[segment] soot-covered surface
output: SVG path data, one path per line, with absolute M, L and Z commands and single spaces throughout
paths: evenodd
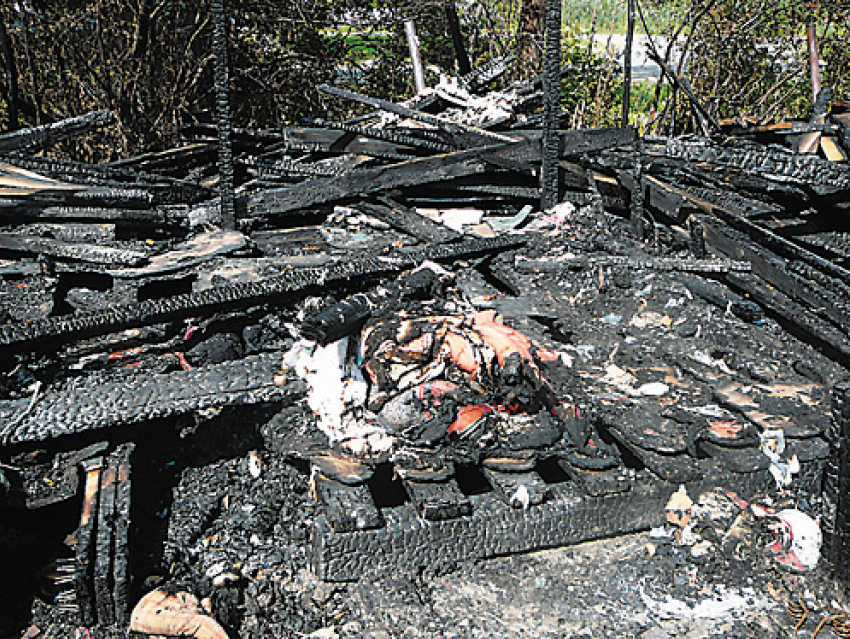
M 823 570 L 799 576 L 780 572 L 765 550 L 764 537 L 754 536 L 734 552 L 716 551 L 710 561 L 692 555 L 689 547 L 639 533 L 529 555 L 373 571 L 350 583 L 323 583 L 313 574 L 310 537 L 323 508 L 311 495 L 307 464 L 290 455 L 292 439 L 315 437 L 315 419 L 305 402 L 261 397 L 247 406 L 214 406 L 107 433 L 110 444 L 133 437 L 132 601 L 156 586 L 209 598 L 214 617 L 235 637 L 322 636 L 589 636 L 697 637 L 710 636 L 793 636 L 794 621 L 784 608 L 789 600 L 803 595 L 812 611 L 806 626 L 810 632 L 830 606 L 844 604 Z M 643 425 L 664 415 L 668 425 L 679 424 L 668 407 L 717 405 L 729 412 L 724 419 L 779 426 L 810 455 L 801 461 L 815 462 L 825 454 L 806 446 L 818 440 L 822 419 L 828 419 L 828 389 L 842 369 L 765 314 L 735 316 L 730 305 L 706 302 L 680 275 L 659 269 L 601 266 L 563 268 L 551 265 L 575 255 L 618 254 L 642 259 L 677 253 L 670 237 L 643 244 L 628 239 L 623 219 L 583 208 L 547 230 L 526 232 L 526 249 L 451 266 L 459 291 L 474 308 L 498 310 L 509 324 L 540 344 L 568 355 L 581 390 L 581 400 L 622 453 L 624 467 L 635 475 L 657 462 L 656 473 L 678 475 L 695 449 L 703 457 L 711 435 L 688 442 L 680 432 L 647 432 Z M 2 632 L 12 637 L 31 624 L 45 637 L 73 636 L 81 626 L 76 616 L 31 598 L 39 586 L 37 570 L 61 552 L 63 538 L 77 526 L 79 501 L 75 498 L 43 511 L 3 509 L 4 590 L 11 604 Z M 290 343 L 270 328 L 294 321 L 333 301 L 328 295 L 322 303 L 307 297 L 293 309 L 258 307 L 249 314 L 225 316 L 206 347 L 186 347 L 187 358 L 199 366 L 242 357 L 247 349 L 271 352 Z M 796 506 L 817 514 L 816 479 L 797 475 L 788 490 Z M 156 350 L 133 354 L 136 374 L 174 370 L 178 358 L 162 359 Z M 727 460 L 717 458 L 745 473 L 769 467 L 766 457 Z M 375 499 L 382 508 L 407 499 L 396 484 L 395 493 Z M 124 636 L 120 626 L 93 628 L 94 636 Z M 108 361 L 99 374 L 108 380 L 111 368 L 126 376 L 127 370 Z M 26 462 L 22 451 L 12 462 Z

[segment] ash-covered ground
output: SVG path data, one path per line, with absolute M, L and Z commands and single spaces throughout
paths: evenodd
M 306 403 L 227 407 L 148 424 L 114 435 L 133 439 L 132 599 L 155 588 L 190 592 L 208 601 L 213 615 L 233 637 L 645 637 L 809 637 L 831 608 L 848 608 L 822 561 L 817 569 L 796 575 L 777 566 L 760 523 L 731 550 L 719 544 L 730 522 L 717 523 L 714 549 L 700 557 L 668 536 L 639 532 L 570 547 L 477 561 L 383 570 L 345 584 L 319 581 L 311 570 L 311 533 L 322 508 L 311 495 L 307 465 L 289 455 L 293 433 L 307 433 L 316 423 Z M 547 270 L 544 266 L 579 255 L 618 255 L 639 259 L 688 255 L 688 245 L 661 226 L 647 244 L 631 241 L 623 219 L 586 208 L 525 235 L 529 246 L 494 257 L 449 265 L 458 289 L 475 308 L 496 308 L 509 324 L 543 345 L 570 354 L 574 372 L 584 381 L 587 404 L 616 417 L 657 399 L 630 398 L 625 389 L 652 383 L 692 380 L 675 392 L 694 401 L 717 401 L 710 391 L 719 370 L 765 384 L 792 379 L 812 382 L 807 401 L 782 405 L 808 419 L 811 405 L 823 406 L 826 389 L 842 376 L 842 369 L 771 317 L 744 305 L 735 315 L 732 300 L 711 303 L 690 289 L 685 278 L 664 270 L 600 264 Z M 0 627 L 4 636 L 59 637 L 86 636 L 74 614 L 57 611 L 41 588 L 50 581 L 36 571 L 74 528 L 79 500 L 34 513 L 3 510 L 3 595 L 8 603 Z M 196 364 L 289 347 L 296 335 L 287 331 L 302 317 L 351 291 L 351 287 L 321 299 L 307 298 L 285 307 L 273 304 L 226 317 L 186 356 Z M 818 493 L 811 477 L 796 477 L 783 493 L 797 508 L 818 516 Z M 811 612 L 797 633 L 787 603 L 803 600 Z M 93 627 L 90 637 L 127 636 L 124 627 Z M 151 358 L 138 365 L 160 368 L 164 358 Z M 819 637 L 835 636 L 831 626 L 824 626 Z M 107 368 L 104 376 L 129 374 Z M 618 369 L 630 375 L 610 378 Z

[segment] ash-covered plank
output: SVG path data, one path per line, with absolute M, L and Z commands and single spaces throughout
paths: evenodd
M 113 531 L 117 469 L 114 465 L 114 458 L 110 456 L 101 477 L 100 496 L 97 518 L 94 565 L 92 578 L 94 591 L 98 624 L 110 624 L 115 622 L 115 608 L 112 596 L 113 554 L 114 549 L 113 538 Z
M 379 220 L 420 240 L 427 242 L 435 242 L 439 243 L 451 241 L 461 237 L 460 233 L 444 225 L 434 221 L 418 213 L 414 210 L 391 200 L 382 200 L 383 204 L 374 204 L 366 202 L 357 204 L 356 208 Z
M 322 504 L 325 515 L 334 531 L 338 533 L 345 533 L 357 530 L 365 530 L 382 526 L 384 521 L 372 498 L 369 488 L 366 484 L 352 485 L 339 482 L 325 476 L 314 467 L 311 475 L 313 487 L 318 501 Z
M 341 176 L 308 180 L 295 185 L 279 189 L 270 189 L 248 196 L 245 204 L 248 217 L 263 217 L 282 214 L 381 191 L 436 182 L 486 172 L 488 163 L 521 170 L 529 168 L 528 162 L 535 158 L 539 161 L 539 140 L 524 140 L 518 142 L 502 143 L 440 155 L 384 166 L 353 170 Z
M 104 465 L 104 457 L 96 457 L 81 463 L 85 477 L 83 503 L 79 526 L 74 536 L 75 547 L 74 578 L 74 589 L 81 622 L 85 625 L 92 625 L 95 621 L 95 602 L 91 578 L 93 574 L 94 544 L 99 506 L 101 476 Z
M 411 501 L 424 519 L 432 521 L 457 518 L 471 513 L 472 509 L 471 503 L 460 489 L 456 481 L 452 478 L 440 481 L 417 481 L 402 477 L 401 482 Z
M 26 149 L 30 151 L 40 150 L 69 138 L 75 137 L 115 123 L 117 119 L 114 113 L 109 110 L 101 110 L 87 113 L 83 115 L 62 120 L 54 123 L 20 130 L 0 135 L 0 150 L 4 151 Z
M 139 374 L 127 379 L 111 381 L 84 378 L 44 392 L 27 411 L 31 398 L 0 402 L 0 421 L 3 425 L 0 441 L 10 444 L 37 441 L 94 430 L 170 417 L 201 409 L 235 405 L 247 405 L 268 402 L 293 400 L 303 392 L 303 385 L 296 381 L 279 387 L 273 380 L 281 365 L 280 353 L 268 353 L 206 367 L 166 374 Z
M 507 504 L 514 508 L 526 508 L 542 504 L 549 495 L 549 488 L 537 472 L 533 471 L 519 472 L 502 472 L 486 466 L 482 466 L 481 470 L 499 497 Z
M 114 608 L 114 615 L 116 623 L 123 624 L 127 622 L 130 613 L 129 602 L 129 592 L 131 579 L 130 568 L 130 539 L 132 483 L 131 474 L 131 462 L 130 457 L 135 447 L 135 443 L 129 442 L 119 446 L 111 458 L 117 469 L 115 493 L 114 525 L 114 546 L 112 579 L 113 589 L 112 593 Z

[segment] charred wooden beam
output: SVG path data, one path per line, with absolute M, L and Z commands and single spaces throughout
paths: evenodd
M 498 78 L 506 72 L 515 59 L 515 56 L 510 56 L 493 58 L 484 64 L 473 69 L 468 73 L 459 77 L 459 84 L 466 90 L 472 93 L 479 91 Z
M 132 485 L 131 472 L 131 455 L 135 447 L 134 443 L 128 442 L 118 446 L 116 450 L 110 457 L 110 462 L 116 469 L 115 504 L 113 523 L 114 533 L 113 538 L 112 599 L 114 607 L 114 616 L 117 623 L 123 624 L 128 621 L 130 611 L 129 598 L 131 581 L 130 566 L 130 540 Z
M 809 307 L 796 301 L 790 296 L 767 284 L 753 273 L 731 273 L 726 275 L 726 281 L 738 290 L 743 291 L 754 300 L 780 318 L 788 325 L 795 328 L 845 367 L 850 366 L 850 341 L 846 332 L 836 327 L 831 323 L 812 313 Z
M 756 224 L 747 218 L 755 214 L 777 212 L 774 207 L 766 207 L 761 203 L 741 198 L 730 198 L 729 195 L 712 190 L 692 187 L 674 187 L 648 175 L 645 180 L 652 188 L 656 187 L 669 198 L 681 198 L 680 202 L 685 202 L 716 217 L 732 228 L 744 233 L 753 241 L 787 259 L 797 260 L 821 271 L 831 277 L 838 278 L 846 284 L 850 284 L 850 270 L 832 262 L 788 239 L 781 236 L 767 228 Z
M 559 166 L 558 159 L 559 143 L 556 130 L 561 109 L 561 85 L 560 78 L 561 52 L 562 4 L 561 0 L 547 0 L 545 7 L 545 42 L 543 84 L 544 102 L 544 128 L 542 150 L 541 195 L 541 209 L 546 210 L 553 208 L 559 201 Z
M 447 153 L 457 150 L 456 146 L 438 142 L 433 140 L 419 138 L 396 130 L 370 127 L 342 122 L 331 122 L 321 119 L 307 119 L 306 123 L 321 127 L 343 131 L 414 148 L 441 153 Z
M 786 261 L 772 252 L 755 245 L 743 234 L 733 229 L 725 228 L 705 217 L 702 220 L 707 245 L 733 259 L 751 261 L 753 273 L 769 283 L 783 293 L 803 304 L 814 314 L 832 323 L 843 332 L 850 334 L 850 305 L 816 283 L 789 270 Z
M 46 255 L 60 259 L 74 261 L 80 261 L 115 266 L 137 266 L 147 261 L 148 256 L 141 252 L 92 244 L 66 242 L 49 238 L 10 233 L 0 233 L 0 254 L 9 253 L 16 255 Z
M 76 183 L 106 187 L 144 190 L 152 193 L 152 204 L 195 203 L 210 199 L 212 193 L 209 189 L 181 179 L 138 171 L 125 170 L 114 167 L 18 153 L 0 153 L 0 160 L 21 168 L 37 172 L 56 179 L 70 180 Z
M 517 169 L 528 169 L 530 162 L 539 158 L 539 142 L 532 139 L 429 157 L 387 166 L 355 170 L 338 177 L 309 180 L 294 186 L 281 189 L 271 189 L 249 196 L 246 201 L 247 215 L 251 217 L 264 217 L 296 211 L 372 193 L 417 185 L 433 183 L 457 177 L 483 173 L 489 164 Z
M 236 220 L 234 190 L 233 156 L 231 135 L 232 124 L 230 101 L 227 22 L 224 0 L 211 0 L 210 5 L 212 28 L 212 44 L 214 63 L 213 71 L 216 101 L 216 113 L 218 128 L 218 152 L 219 194 L 221 210 L 221 222 L 223 229 L 236 229 Z
M 623 146 L 631 145 L 638 141 L 637 129 L 630 126 L 621 127 L 569 130 L 558 130 L 558 157 L 563 159 Z
M 726 145 L 717 145 L 705 140 L 688 140 L 671 138 L 666 140 L 661 153 L 674 158 L 680 158 L 694 162 L 704 162 L 710 165 L 724 166 L 741 172 L 745 172 L 781 183 L 785 182 L 801 186 L 819 196 L 832 195 L 850 190 L 850 169 L 839 164 L 808 155 L 798 155 L 788 151 L 748 144 Z
M 81 622 L 86 625 L 91 625 L 95 623 L 95 603 L 91 580 L 94 555 L 94 544 L 96 521 L 99 508 L 100 482 L 104 461 L 102 457 L 96 457 L 81 463 L 85 477 L 83 503 L 79 525 L 74 536 L 75 546 L 74 578 L 75 600 Z
M 301 394 L 304 386 L 298 381 L 279 386 L 275 382 L 275 374 L 280 370 L 280 354 L 270 353 L 201 368 L 167 374 L 159 373 L 135 376 L 128 380 L 108 382 L 101 380 L 87 379 L 79 384 L 47 391 L 40 395 L 30 411 L 19 419 L 31 398 L 0 402 L 0 414 L 4 426 L 0 432 L 0 440 L 5 444 L 17 444 L 55 438 L 93 430 L 140 423 L 180 415 L 199 409 L 280 401 L 292 401 Z
M 255 304 L 273 302 L 297 291 L 304 291 L 317 286 L 348 281 L 366 276 L 386 275 L 413 267 L 427 259 L 436 260 L 471 256 L 520 246 L 524 241 L 515 238 L 473 240 L 373 258 L 320 267 L 294 269 L 282 275 L 255 282 L 223 286 L 161 299 L 149 300 L 108 310 L 45 318 L 22 324 L 8 324 L 0 326 L 0 347 L 31 348 L 40 343 L 58 343 L 115 331 L 193 316 L 206 315 Z
M 601 256 L 585 255 L 572 257 L 563 257 L 555 259 L 532 259 L 521 257 L 516 257 L 516 265 L 519 270 L 526 272 L 559 273 L 566 269 L 581 269 L 599 267 L 614 267 L 663 271 L 674 271 L 704 273 L 726 273 L 732 271 L 746 272 L 753 269 L 750 263 L 719 258 L 711 259 L 697 259 L 607 255 Z
M 115 207 L 56 206 L 39 203 L 16 200 L 0 199 L 0 219 L 19 223 L 43 221 L 58 222 L 111 222 L 137 226 L 180 227 L 187 227 L 190 212 L 188 207 L 172 207 L 150 210 Z
M 381 198 L 383 205 L 367 203 L 357 203 L 356 208 L 424 242 L 442 243 L 459 239 L 463 235 L 444 225 L 434 221 L 416 212 L 415 208 L 406 207 L 388 198 Z
M 652 527 L 664 523 L 664 505 L 678 486 L 660 480 L 645 470 L 633 472 L 634 480 L 627 491 L 591 496 L 571 481 L 550 484 L 551 497 L 538 506 L 519 512 L 491 493 L 468 496 L 473 510 L 469 516 L 443 520 L 425 520 L 418 511 L 406 504 L 400 508 L 388 509 L 387 525 L 377 529 L 337 534 L 323 516 L 317 517 L 312 534 L 312 566 L 319 578 L 332 581 L 354 580 L 374 570 L 406 569 L 447 565 L 455 562 L 563 545 Z M 704 479 L 686 483 L 689 494 L 697 494 L 721 484 L 746 496 L 766 488 L 774 482 L 767 471 L 742 474 L 718 472 L 715 463 L 697 462 L 704 475 Z
M 445 3 L 445 12 L 449 30 L 452 40 L 458 67 L 459 74 L 464 76 L 470 73 L 472 69 L 469 57 L 466 48 L 460 26 L 460 22 L 454 0 Z
M 21 150 L 34 151 L 43 149 L 56 144 L 66 139 L 79 136 L 116 122 L 115 114 L 108 110 L 102 110 L 89 113 L 50 124 L 24 129 L 0 135 L 0 151 Z
M 830 456 L 825 467 L 823 494 L 823 519 L 824 553 L 827 559 L 831 562 L 835 577 L 846 584 L 850 583 L 850 565 L 846 559 L 850 554 L 850 380 L 845 379 L 835 385 L 832 391 L 832 423 L 826 434 L 830 447 Z
M 113 530 L 117 475 L 117 469 L 111 464 L 109 459 L 101 475 L 99 504 L 96 523 L 95 542 L 95 554 L 92 578 L 98 624 L 111 624 L 115 622 L 115 607 L 112 595 L 112 564 L 114 548 L 113 543 Z

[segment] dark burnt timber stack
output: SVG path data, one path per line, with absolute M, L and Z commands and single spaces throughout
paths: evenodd
M 216 8 L 216 84 L 220 126 L 187 126 L 185 146 L 99 166 L 36 154 L 62 139 L 112 123 L 103 111 L 0 137 L 0 510 L 26 522 L 58 517 L 38 541 L 51 552 L 46 602 L 87 625 L 123 627 L 145 583 L 188 586 L 220 595 L 308 559 L 320 579 L 353 580 L 372 570 L 426 568 L 620 534 L 659 525 L 667 498 L 683 484 L 693 495 L 718 485 L 745 495 L 774 488 L 777 465 L 763 453 L 760 436 L 781 431 L 785 459 L 796 455 L 802 466 L 791 487 L 810 504 L 822 498 L 826 552 L 845 580 L 850 534 L 847 383 L 850 349 L 850 234 L 846 219 L 850 174 L 847 164 L 766 144 L 792 134 L 820 133 L 838 146 L 846 144 L 844 121 L 790 124 L 783 128 L 728 128 L 712 138 L 640 138 L 633 127 L 564 131 L 557 96 L 558 63 L 547 60 L 546 77 L 503 87 L 499 96 L 485 93 L 511 62 L 499 59 L 406 103 L 395 103 L 325 85 L 316 89 L 377 110 L 344 123 L 316 119 L 270 132 L 233 128 L 228 103 L 223 2 Z M 366 322 L 451 306 L 457 316 L 497 310 L 508 325 L 568 362 L 548 380 L 573 408 L 525 438 L 488 456 L 460 437 L 437 437 L 422 417 L 423 445 L 440 462 L 410 469 L 402 458 L 356 458 L 321 432 L 305 398 L 309 387 L 283 359 L 300 337 L 325 345 L 347 340 L 350 358 Z M 307 506 L 269 481 L 307 486 L 313 500 Z M 439 287 L 415 267 L 436 260 L 446 275 Z M 554 6 L 547 19 L 551 52 L 559 40 Z M 37 566 L 26 566 L 23 593 L 35 591 Z M 224 609 L 242 624 L 242 603 Z M 297 518 L 304 537 L 287 536 Z M 3 518 L 0 532 L 18 531 Z M 546 97 L 545 116 L 534 109 Z

